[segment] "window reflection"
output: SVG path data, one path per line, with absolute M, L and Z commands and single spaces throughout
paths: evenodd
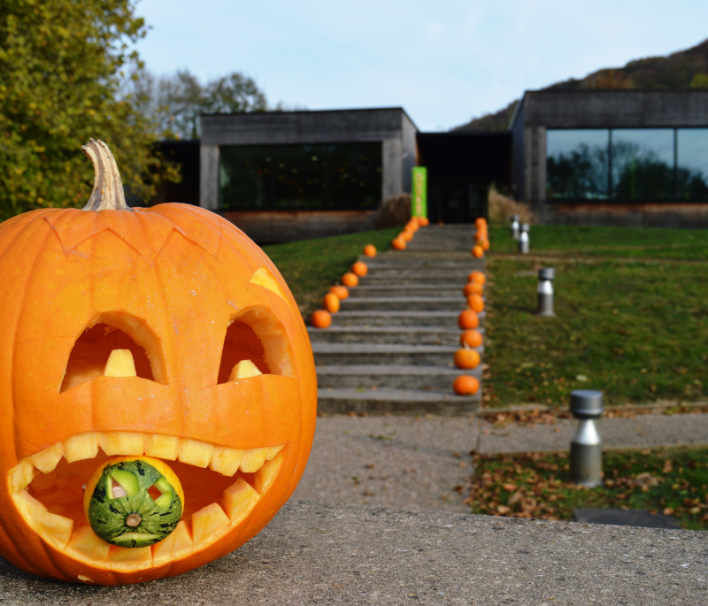
M 674 129 L 613 129 L 612 134 L 611 152 L 612 156 L 612 198 L 620 200 L 669 200 L 674 198 Z
M 708 129 L 698 128 L 694 129 L 677 129 L 677 192 L 679 200 L 696 201 L 708 201 Z
M 608 157 L 609 131 L 605 129 L 585 129 L 581 130 L 547 130 L 547 197 L 559 199 L 606 199 L 608 195 L 608 179 L 609 161 Z
M 220 153 L 219 194 L 221 209 L 324 209 L 328 208 L 371 209 L 376 207 L 381 197 L 382 183 L 382 156 L 380 143 L 357 144 L 254 146 L 222 147 Z

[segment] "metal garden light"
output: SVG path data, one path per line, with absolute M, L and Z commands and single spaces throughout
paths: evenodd
M 554 268 L 541 268 L 538 273 L 538 285 L 537 289 L 538 295 L 538 315 L 543 316 L 554 316 L 554 293 L 552 281 L 554 280 Z
M 511 234 L 513 239 L 518 240 L 519 238 L 519 232 L 520 226 L 519 219 L 520 219 L 519 215 L 513 215 L 511 222 Z
M 601 418 L 603 411 L 603 396 L 602 392 L 590 390 L 576 390 L 571 393 L 570 409 L 573 417 L 579 421 L 577 428 L 571 442 L 570 455 L 570 477 L 572 482 L 588 487 L 596 487 L 602 483 L 602 448 L 601 439 L 596 421 Z
M 518 245 L 518 252 L 521 254 L 529 254 L 529 225 L 525 223 L 521 225 L 521 233 L 519 234 Z

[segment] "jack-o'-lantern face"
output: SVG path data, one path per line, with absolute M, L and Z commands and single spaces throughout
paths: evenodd
M 293 297 L 269 258 L 236 227 L 211 212 L 187 205 L 167 204 L 145 210 L 38 210 L 15 218 L 0 226 L 0 469 L 0 554 L 27 571 L 64 580 L 111 584 L 142 581 L 185 572 L 228 553 L 258 533 L 291 495 L 304 469 L 314 434 L 317 395 L 313 359 L 307 333 Z M 105 543 L 92 532 L 83 509 L 84 486 L 93 472 L 115 455 L 146 456 L 166 462 L 182 483 L 184 506 L 180 522 L 167 538 L 147 547 L 129 548 Z

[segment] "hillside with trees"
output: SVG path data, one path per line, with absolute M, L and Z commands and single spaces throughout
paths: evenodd
M 570 79 L 550 85 L 541 90 L 619 89 L 663 89 L 708 88 L 708 38 L 697 46 L 665 56 L 652 57 L 631 61 L 621 68 L 605 68 L 592 73 L 582 79 Z M 506 130 L 519 100 L 515 100 L 503 109 L 472 120 L 468 123 L 451 130 L 457 131 L 473 130 L 490 131 Z

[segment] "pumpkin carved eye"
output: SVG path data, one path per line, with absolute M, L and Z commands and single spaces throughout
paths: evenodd
M 248 360 L 260 373 L 294 377 L 294 364 L 291 350 L 286 332 L 282 324 L 266 306 L 253 306 L 241 311 L 232 318 L 226 332 L 219 371 L 218 384 L 226 383 L 234 378 L 232 374 L 238 364 Z M 251 372 L 249 376 L 255 376 L 256 372 Z
M 103 375 L 112 352 L 117 351 L 129 351 L 132 357 L 137 377 L 167 385 L 167 376 L 162 352 L 159 341 L 143 320 L 122 312 L 106 312 L 93 319 L 75 342 L 68 360 L 60 391 L 62 393 L 78 385 Z

